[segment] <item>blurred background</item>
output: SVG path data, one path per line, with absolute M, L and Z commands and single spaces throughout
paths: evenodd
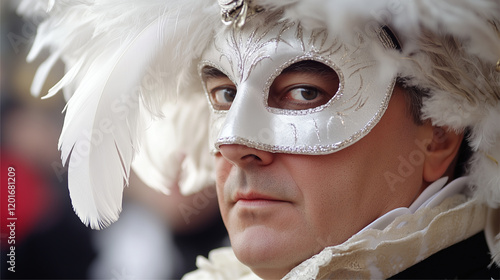
M 30 95 L 30 86 L 36 69 L 48 54 L 43 54 L 35 61 L 28 64 L 25 59 L 35 36 L 37 23 L 32 20 L 20 18 L 15 11 L 18 1 L 0 0 L 0 73 L 1 181 L 0 209 L 1 217 L 1 279 L 178 279 L 185 273 L 195 269 L 195 260 L 197 255 L 207 256 L 211 249 L 228 245 L 227 235 L 219 214 L 213 186 L 194 196 L 182 197 L 174 185 L 172 195 L 167 197 L 148 188 L 133 175 L 124 195 L 123 211 L 118 222 L 103 230 L 97 231 L 87 228 L 73 212 L 67 186 L 67 173 L 61 162 L 57 144 L 64 117 L 63 110 L 65 103 L 62 93 L 45 100 Z M 16 180 L 15 233 L 15 272 L 7 270 L 10 266 L 7 262 L 11 251 L 8 239 L 10 231 L 8 227 L 7 182 L 8 167 L 14 167 Z M 57 63 L 47 80 L 42 95 L 64 75 L 64 65 Z M 188 216 L 182 214 L 181 209 L 198 209 Z

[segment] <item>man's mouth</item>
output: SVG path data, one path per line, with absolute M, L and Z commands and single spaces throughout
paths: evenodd
M 288 202 L 275 197 L 269 195 L 261 194 L 254 192 L 249 192 L 247 193 L 237 193 L 235 198 L 234 200 L 236 204 L 251 206 L 262 206 L 270 204 L 280 203 L 284 202 Z

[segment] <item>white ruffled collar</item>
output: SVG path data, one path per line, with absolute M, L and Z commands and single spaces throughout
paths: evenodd
M 407 214 L 413 214 L 418 210 L 427 207 L 434 207 L 440 204 L 445 199 L 454 195 L 459 194 L 470 196 L 470 191 L 468 187 L 469 179 L 468 177 L 461 177 L 454 180 L 446 185 L 449 177 L 443 177 L 430 184 L 409 207 L 402 207 L 394 209 L 379 217 L 356 234 L 360 234 L 368 229 L 374 229 L 383 230 L 399 216 Z

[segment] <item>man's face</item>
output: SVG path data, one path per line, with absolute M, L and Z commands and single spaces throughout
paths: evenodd
M 368 135 L 349 147 L 329 155 L 298 155 L 267 152 L 241 145 L 222 145 L 216 156 L 217 191 L 221 213 L 230 236 L 232 247 L 237 257 L 262 278 L 279 278 L 301 262 L 319 252 L 325 247 L 342 243 L 378 217 L 395 208 L 409 206 L 422 190 L 422 161 L 414 161 L 410 169 L 401 162 L 409 163 L 410 154 L 419 149 L 414 142 L 432 137 L 427 130 L 415 124 L 407 112 L 404 93 L 396 86 L 387 110 L 381 120 Z M 320 86 L 329 89 L 328 80 L 314 75 L 285 77 L 279 81 L 288 84 L 303 84 Z M 213 88 L 227 97 L 227 91 L 219 91 L 232 85 L 231 81 L 224 76 L 207 79 L 207 88 L 210 93 Z M 388 182 L 388 173 L 405 179 L 395 184 Z M 304 97 L 310 102 L 310 95 L 292 95 L 298 105 Z M 331 89 L 336 91 L 336 81 L 332 81 Z M 221 101 L 230 103 L 230 98 Z

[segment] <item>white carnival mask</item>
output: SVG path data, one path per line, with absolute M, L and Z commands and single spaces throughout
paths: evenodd
M 387 48 L 397 48 L 383 28 L 370 36 L 359 33 L 359 45 L 346 44 L 324 29 L 306 30 L 299 22 L 278 21 L 279 13 L 270 14 L 263 12 L 251 18 L 240 28 L 228 28 L 216 35 L 213 42 L 204 53 L 198 68 L 212 107 L 210 143 L 216 153 L 221 144 L 239 144 L 266 151 L 297 154 L 329 154 L 351 145 L 366 135 L 378 122 L 387 108 L 395 82 L 395 75 L 380 75 L 372 44 L 381 44 Z

